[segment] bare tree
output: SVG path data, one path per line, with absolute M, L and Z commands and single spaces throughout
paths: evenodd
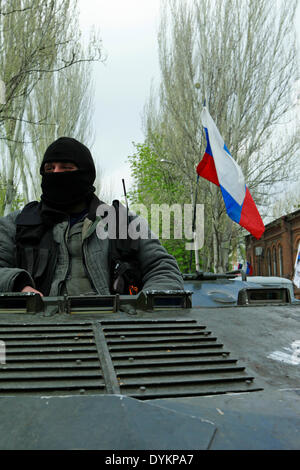
M 6 87 L 5 103 L 0 104 L 0 119 L 1 173 L 6 191 L 2 212 L 7 213 L 11 211 L 14 195 L 16 191 L 16 178 L 20 179 L 25 200 L 29 198 L 31 194 L 36 192 L 35 172 L 41 152 L 53 137 L 60 133 L 72 133 L 79 138 L 90 139 L 88 122 L 91 114 L 89 64 L 97 60 L 103 60 L 101 40 L 95 34 L 91 37 L 86 51 L 82 47 L 77 15 L 77 0 L 0 0 L 0 63 L 1 77 Z
M 205 142 L 200 115 L 204 99 L 208 105 L 212 116 L 233 156 L 242 168 L 248 186 L 256 203 L 267 210 L 273 195 L 290 179 L 299 175 L 299 141 L 295 127 L 289 132 L 288 124 L 293 120 L 293 106 L 291 98 L 291 90 L 298 77 L 295 35 L 293 21 L 297 4 L 296 0 L 289 2 L 266 0 L 196 0 L 192 3 L 182 0 L 166 0 L 162 12 L 158 38 L 161 75 L 161 83 L 158 96 L 152 93 L 144 117 L 146 137 L 147 141 L 156 145 L 153 136 L 159 132 L 163 137 L 165 148 L 176 166 L 188 174 L 191 187 L 195 185 L 195 168 L 204 152 Z M 206 208 L 206 225 L 205 236 L 207 255 L 213 253 L 212 265 L 215 271 L 227 269 L 233 237 L 241 237 L 244 232 L 225 215 L 225 209 L 219 189 L 204 180 L 200 180 L 200 198 Z M 158 103 L 157 107 L 153 106 L 154 101 Z
M 40 125 L 32 124 L 26 124 L 26 134 L 31 144 L 23 146 L 25 151 L 20 157 L 25 165 L 26 169 L 24 176 L 30 176 L 30 187 L 29 198 L 38 198 L 40 194 L 40 180 L 39 169 L 45 150 L 50 143 L 62 136 L 69 136 L 75 138 L 90 147 L 93 141 L 93 133 L 91 124 L 94 107 L 92 100 L 94 87 L 93 85 L 91 63 L 81 62 L 59 72 L 47 75 L 39 81 L 26 103 L 26 116 L 30 122 L 40 122 Z M 24 189 L 27 182 L 22 178 Z
M 291 185 L 289 189 L 280 194 L 278 198 L 277 197 L 272 206 L 272 210 L 270 211 L 268 223 L 275 219 L 279 218 L 285 215 L 293 212 L 300 209 L 300 194 L 299 183 L 294 183 L 296 184 Z
M 23 102 L 22 98 L 28 96 L 38 81 L 46 74 L 61 70 L 83 61 L 89 61 L 102 60 L 102 44 L 95 36 L 87 55 L 83 55 L 80 40 L 80 33 L 77 27 L 77 0 L 0 0 L 0 62 L 2 78 L 6 87 L 6 104 L 0 108 L 0 121 L 20 119 L 18 111 Z

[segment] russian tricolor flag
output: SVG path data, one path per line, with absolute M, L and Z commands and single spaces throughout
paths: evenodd
M 253 269 L 252 265 L 248 262 L 247 263 L 246 274 L 250 275 L 251 277 L 253 274 Z
M 206 135 L 207 145 L 205 153 L 197 168 L 197 173 L 204 178 L 220 187 L 223 197 L 227 213 L 231 219 L 242 226 L 254 236 L 258 239 L 261 237 L 265 229 L 263 222 L 245 182 L 241 169 L 232 157 L 206 107 L 204 107 L 201 116 Z

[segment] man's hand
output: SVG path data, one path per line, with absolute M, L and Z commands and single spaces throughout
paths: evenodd
M 37 293 L 42 296 L 44 295 L 39 291 L 35 289 L 31 286 L 26 286 L 20 291 L 23 292 L 30 292 Z

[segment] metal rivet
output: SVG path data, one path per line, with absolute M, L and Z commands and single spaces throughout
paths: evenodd
M 79 359 L 77 359 L 76 362 L 77 364 L 81 364 L 82 361 Z
M 75 338 L 74 336 L 74 340 L 78 340 L 80 338 L 76 336 Z
M 120 336 L 121 339 L 125 339 L 125 336 L 123 335 Z
M 223 358 L 224 357 L 227 357 L 228 354 L 226 353 L 222 353 Z
M 133 360 L 134 362 L 134 358 L 133 357 L 129 357 L 128 360 L 132 362 Z
M 140 391 L 145 391 L 146 389 L 146 387 L 144 386 L 140 386 Z
M 80 389 L 79 392 L 80 394 L 84 394 L 85 393 L 85 389 Z
M 252 383 L 252 379 L 247 379 L 246 382 L 246 384 L 251 384 Z

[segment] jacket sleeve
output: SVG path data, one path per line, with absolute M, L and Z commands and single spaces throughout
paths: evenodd
M 20 291 L 26 285 L 30 285 L 34 287 L 34 281 L 28 272 L 22 269 L 16 267 L 16 249 L 15 245 L 16 225 L 16 218 L 19 212 L 20 211 L 16 211 L 4 217 L 0 217 L 0 292 L 7 292 Z
M 142 273 L 143 290 L 184 290 L 183 278 L 175 258 L 166 251 L 166 250 L 161 244 L 158 238 L 148 229 L 148 239 L 140 239 L 139 260 Z

